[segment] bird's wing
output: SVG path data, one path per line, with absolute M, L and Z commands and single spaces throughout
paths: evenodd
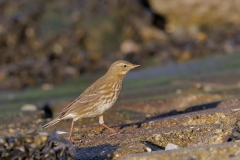
M 59 113 L 59 117 L 62 118 L 68 115 L 68 113 L 73 112 L 75 111 L 73 110 L 85 109 L 84 107 L 89 103 L 99 98 L 100 98 L 101 95 L 99 91 L 100 89 L 100 88 L 95 86 L 101 86 L 101 89 L 104 85 L 105 87 L 105 83 L 104 76 L 95 81 L 91 86 L 90 86 L 77 98 L 67 106 Z
M 87 103 L 92 101 L 98 98 L 99 95 L 97 91 L 94 92 L 94 93 L 83 96 L 78 100 L 77 99 L 78 103 Z
M 74 108 L 76 107 L 74 106 L 78 106 L 79 109 L 82 106 L 83 107 L 88 103 L 97 99 L 98 97 L 99 99 L 99 95 L 97 91 L 95 91 L 95 92 L 91 94 L 87 94 L 87 93 L 81 95 L 72 102 L 69 105 L 62 109 L 63 110 L 59 113 L 60 117 L 63 117 L 68 113 Z

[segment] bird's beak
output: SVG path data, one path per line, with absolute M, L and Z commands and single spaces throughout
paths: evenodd
M 141 66 L 139 65 L 134 65 L 134 63 L 131 67 L 131 69 Z

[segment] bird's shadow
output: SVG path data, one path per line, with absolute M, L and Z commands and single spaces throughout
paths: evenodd
M 77 153 L 76 158 L 74 159 L 79 160 L 96 160 L 94 159 L 101 160 L 108 160 L 112 159 L 113 154 L 114 152 L 118 147 L 117 145 L 103 144 L 101 145 L 95 146 L 83 148 L 78 148 L 76 149 Z
M 136 125 L 139 129 L 140 128 L 142 124 L 152 121 L 156 120 L 157 119 L 161 119 L 167 117 L 174 116 L 182 114 L 189 113 L 197 111 L 205 110 L 208 109 L 215 108 L 219 105 L 218 104 L 222 102 L 224 100 L 219 100 L 221 101 L 216 101 L 208 103 L 207 103 L 196 105 L 189 107 L 186 109 L 182 111 L 173 110 L 166 113 L 160 114 L 152 117 L 145 120 L 144 120 L 137 122 L 125 124 L 120 125 L 120 129 L 123 129 L 124 127 Z M 118 126 L 113 126 L 116 127 Z

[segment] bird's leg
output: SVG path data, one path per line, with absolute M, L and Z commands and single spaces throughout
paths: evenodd
M 71 125 L 71 127 L 68 138 L 70 141 L 74 141 L 71 136 L 72 134 L 74 123 L 75 122 L 73 118 Z
M 108 129 L 113 133 L 113 135 L 121 136 L 122 135 L 113 129 L 109 127 L 105 124 L 104 125 L 103 115 L 102 115 L 100 116 L 99 117 L 99 124 Z

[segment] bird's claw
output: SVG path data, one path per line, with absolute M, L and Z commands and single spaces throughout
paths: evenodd
M 71 137 L 66 138 L 71 142 L 74 143 L 76 143 L 76 141 Z
M 109 135 L 108 137 L 117 136 L 118 138 L 122 137 L 122 134 L 117 132 L 113 132 L 115 133 Z

